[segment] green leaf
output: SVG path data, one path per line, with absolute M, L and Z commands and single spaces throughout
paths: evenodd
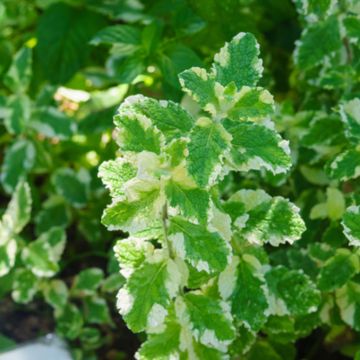
M 274 174 L 284 173 L 287 172 L 291 165 L 290 152 L 287 141 L 282 139 L 275 131 L 261 125 L 245 121 L 237 122 L 226 120 L 224 126 L 232 136 L 231 160 L 237 170 L 244 171 L 265 169 L 270 171 Z
M 234 104 L 227 113 L 230 119 L 237 121 L 242 120 L 255 120 L 263 118 L 272 114 L 274 110 L 274 101 L 272 95 L 268 91 L 258 87 L 256 88 L 252 88 L 245 86 L 241 87 L 241 91 L 234 96 Z
M 212 114 L 216 113 L 215 112 L 215 108 L 219 106 L 218 101 L 216 94 L 216 86 L 219 86 L 220 84 L 216 85 L 216 83 L 212 76 L 207 73 L 205 69 L 197 67 L 193 67 L 193 68 L 186 70 L 179 74 L 179 80 L 183 90 L 191 96 L 204 110 L 208 111 Z
M 232 324 L 232 319 L 229 308 L 227 304 L 218 300 L 204 295 L 199 292 L 190 292 L 176 299 L 175 305 L 177 314 L 179 319 L 183 319 L 189 328 L 195 340 L 207 347 L 213 348 L 226 353 L 227 348 L 235 337 L 235 330 Z
M 4 244 L 2 239 L 0 246 L 0 278 L 5 275 L 9 273 L 11 269 L 14 265 L 17 251 L 17 244 L 16 240 L 12 239 L 9 239 Z M 2 236 L 2 229 L 0 229 L 0 233 Z
M 117 118 L 125 117 L 138 118 L 144 125 L 148 124 L 152 124 L 159 130 L 160 130 L 165 137 L 167 141 L 183 136 L 191 130 L 194 121 L 190 114 L 179 105 L 171 101 L 162 100 L 158 101 L 154 99 L 148 98 L 141 95 L 127 97 L 118 110 L 118 114 L 115 118 L 115 124 Z
M 75 305 L 68 303 L 64 308 L 59 311 L 55 313 L 56 323 L 56 331 L 62 336 L 71 340 L 75 339 L 80 335 L 84 322 L 84 320 L 79 309 Z
M 227 204 L 238 203 L 242 204 L 243 209 L 243 213 L 239 212 L 234 221 L 234 225 L 240 230 L 239 234 L 252 244 L 260 244 L 269 243 L 274 246 L 288 242 L 291 243 L 300 238 L 305 229 L 305 225 L 299 214 L 299 209 L 287 200 L 281 197 L 271 197 L 262 190 L 244 190 L 237 191 L 229 200 Z
M 354 146 L 358 144 L 360 140 L 360 98 L 355 98 L 352 100 L 344 103 L 340 105 L 340 110 L 341 118 L 345 126 L 345 133 L 348 139 L 354 143 Z
M 336 2 L 329 0 L 295 0 L 296 7 L 299 13 L 305 16 L 306 20 L 310 22 L 315 22 L 332 14 L 336 6 Z
M 124 195 L 124 190 L 123 185 L 128 181 L 136 176 L 137 170 L 132 163 L 122 158 L 119 158 L 115 160 L 111 160 L 104 162 L 100 165 L 98 175 L 101 179 L 105 186 L 109 189 L 111 197 L 116 198 Z
M 33 145 L 30 141 L 26 140 L 17 140 L 8 147 L 5 153 L 4 161 L 2 165 L 0 178 L 4 188 L 7 193 L 12 193 L 16 187 L 17 184 L 26 177 L 27 172 L 31 170 L 34 164 L 35 158 L 35 149 Z
M 70 139 L 72 135 L 76 132 L 77 128 L 76 123 L 62 112 L 61 112 L 55 108 L 50 107 L 48 108 L 39 109 L 35 111 L 30 122 L 29 126 L 39 133 L 46 137 L 53 138 L 57 138 L 61 140 L 66 140 Z
M 105 299 L 95 296 L 93 297 L 86 297 L 84 300 L 86 319 L 87 322 L 93 324 L 109 324 L 112 322 L 108 306 Z
M 147 257 L 153 254 L 154 250 L 153 245 L 149 242 L 142 239 L 130 237 L 125 239 L 118 240 L 114 248 L 114 252 L 117 259 L 122 270 L 121 273 L 126 277 L 127 277 L 146 260 Z
M 117 230 L 129 231 L 133 233 L 144 230 L 150 227 L 156 227 L 160 222 L 160 215 L 164 202 L 160 196 L 158 189 L 154 189 L 147 191 L 139 192 L 139 198 L 134 201 L 128 201 L 116 202 L 107 207 L 103 213 L 102 222 L 110 231 Z
M 15 302 L 25 304 L 31 301 L 34 297 L 38 290 L 38 280 L 36 276 L 30 271 L 26 269 L 17 269 L 15 273 L 12 289 L 12 297 Z
M 90 43 L 94 45 L 105 44 L 114 45 L 113 53 L 118 53 L 124 56 L 132 55 L 140 48 L 141 42 L 141 31 L 137 27 L 129 25 L 112 25 L 114 26 L 109 26 L 102 29 L 93 37 Z
M 151 120 L 145 117 L 136 116 L 135 114 L 127 115 L 118 114 L 114 118 L 114 122 L 118 129 L 117 138 L 117 142 L 121 150 L 126 151 L 136 152 L 138 153 L 144 151 L 152 152 L 160 155 L 160 150 L 163 142 L 161 134 L 158 129 L 154 128 L 151 122 Z
M 38 277 L 51 277 L 59 271 L 59 265 L 58 263 L 64 250 L 66 239 L 66 234 L 62 228 L 51 228 L 48 232 L 41 234 L 39 238 L 31 243 L 22 250 L 22 258 L 25 265 L 27 267 Z
M 210 274 L 216 274 L 224 270 L 230 261 L 231 259 L 231 252 L 229 244 L 217 233 L 208 231 L 203 225 L 194 224 L 180 217 L 172 217 L 170 221 L 170 226 L 168 232 L 168 237 L 171 242 L 173 250 L 180 258 L 188 262 L 199 271 L 203 270 Z M 208 251 L 211 247 L 212 251 Z
M 351 206 L 346 209 L 346 210 L 343 217 L 342 224 L 345 236 L 348 238 L 350 246 L 351 245 L 356 246 L 360 246 L 360 206 Z
M 265 275 L 266 282 L 269 289 L 269 293 L 270 313 L 278 315 L 290 314 L 296 316 L 306 315 L 315 312 L 319 306 L 321 298 L 320 294 L 315 285 L 308 276 L 304 274 L 302 270 L 290 270 L 282 266 L 278 266 L 269 270 Z
M 32 50 L 27 47 L 22 47 L 15 55 L 12 64 L 7 72 L 4 77 L 4 83 L 12 92 L 17 93 L 24 93 L 28 88 L 30 84 L 32 73 Z
M 170 206 L 176 208 L 180 209 L 180 213 L 181 215 L 190 219 L 197 219 L 201 223 L 206 222 L 207 218 L 207 214 L 209 206 L 209 197 L 208 193 L 204 190 L 196 188 L 189 188 L 180 183 L 171 180 L 166 184 L 165 191 L 166 195 L 168 199 Z
M 266 321 L 266 312 L 269 307 L 264 287 L 264 280 L 260 271 L 261 265 L 256 258 L 250 255 L 246 255 L 242 258 L 234 256 L 231 264 L 220 274 L 218 286 L 222 298 L 230 303 L 231 307 L 231 312 L 235 319 L 244 323 L 246 326 L 254 331 L 259 331 Z
M 356 331 L 360 331 L 360 284 L 352 281 L 349 281 L 346 285 L 336 291 L 336 302 L 340 310 L 340 314 L 343 321 Z
M 334 15 L 322 22 L 318 22 L 305 29 L 302 34 L 301 39 L 297 42 L 297 46 L 295 52 L 295 60 L 300 69 L 305 70 L 312 68 L 322 62 L 325 57 L 338 50 L 342 45 L 340 33 L 338 17 Z
M 220 125 L 213 122 L 207 118 L 200 118 L 190 134 L 190 141 L 188 145 L 189 154 L 187 159 L 189 172 L 194 178 L 197 183 L 200 187 L 205 187 L 215 181 L 216 177 L 221 169 L 220 165 L 221 161 L 221 158 L 228 146 L 227 137 L 228 135 Z
M 178 292 L 181 279 L 181 275 L 175 263 L 170 259 L 166 259 L 161 252 L 157 252 L 132 273 L 124 287 L 119 291 L 117 305 L 129 328 L 134 332 L 139 332 L 147 329 L 148 331 L 162 325 L 168 313 L 168 308 L 172 300 Z
M 93 295 L 99 287 L 104 279 L 104 275 L 103 271 L 99 268 L 88 268 L 83 270 L 75 277 L 72 289 L 72 292 L 81 296 L 89 295 Z
M 355 43 L 359 41 L 360 39 L 360 21 L 359 17 L 353 16 L 347 16 L 344 20 L 344 24 L 346 31 L 348 37 Z
M 328 165 L 326 169 L 330 177 L 338 180 L 343 181 L 358 177 L 360 174 L 360 152 L 356 149 L 351 149 L 343 152 L 339 155 Z
M 59 168 L 53 173 L 52 178 L 52 182 L 58 194 L 62 196 L 71 204 L 75 207 L 81 208 L 86 205 L 88 198 L 88 191 L 90 180 L 90 176 L 86 169 L 82 169 L 76 172 L 72 169 L 68 168 Z
M 32 201 L 30 188 L 28 184 L 24 182 L 20 182 L 17 186 L 9 204 L 2 218 L 0 227 L 7 229 L 8 233 L 12 234 L 16 234 L 20 233 L 27 223 L 30 222 Z
M 72 7 L 64 3 L 60 2 L 52 5 L 42 14 L 39 20 L 36 33 L 38 41 L 35 51 L 36 57 L 46 78 L 53 83 L 65 83 L 86 63 L 91 48 L 88 43 L 98 30 L 102 28 L 106 23 L 104 17 L 83 8 Z
M 65 307 L 68 302 L 68 289 L 64 281 L 56 279 L 50 281 L 46 283 L 45 287 L 42 289 L 46 302 L 52 306 L 56 311 L 60 311 Z
M 171 359 L 172 355 L 175 358 L 179 356 L 180 350 L 180 341 L 181 327 L 178 323 L 173 317 L 174 316 L 169 315 L 166 321 L 164 330 L 160 333 L 150 334 L 146 342 L 144 342 L 139 350 L 136 355 L 136 358 L 140 360 L 164 360 Z
M 30 119 L 31 113 L 31 102 L 28 96 L 24 95 L 16 95 L 13 97 L 9 97 L 7 104 L 7 109 L 8 111 L 4 120 L 4 123 L 8 132 L 12 134 L 21 134 L 25 130 L 28 123 Z
M 53 196 L 44 202 L 41 209 L 35 218 L 36 228 L 36 234 L 38 235 L 49 230 L 53 227 L 65 227 L 69 224 L 70 220 L 70 216 L 69 211 L 63 199 L 57 196 Z
M 262 75 L 263 68 L 261 59 L 259 59 L 259 45 L 253 35 L 249 33 L 239 33 L 232 39 L 230 43 L 226 43 L 225 45 L 214 58 L 213 71 L 216 80 L 224 86 L 228 85 L 229 83 L 234 82 L 239 90 L 243 86 L 255 86 Z
M 160 67 L 163 74 L 163 81 L 167 84 L 176 89 L 180 89 L 178 74 L 192 66 L 201 65 L 202 62 L 196 53 L 192 49 L 188 47 L 178 43 L 174 43 L 167 46 L 161 58 L 160 63 Z
M 349 250 L 345 249 L 337 249 L 335 255 L 329 258 L 322 267 L 318 276 L 317 283 L 320 290 L 325 291 L 332 291 L 342 286 L 356 274 L 360 269 L 360 265 L 358 256 L 354 254 Z
M 104 292 L 109 293 L 113 293 L 117 291 L 124 285 L 125 281 L 123 276 L 119 274 L 115 273 L 110 275 L 105 279 L 104 280 L 101 287 L 101 291 Z

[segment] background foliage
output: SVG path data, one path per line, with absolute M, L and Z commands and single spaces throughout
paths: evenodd
M 113 139 L 113 113 L 125 96 L 138 93 L 157 98 L 179 101 L 191 112 L 198 111 L 195 104 L 181 92 L 177 74 L 192 66 L 209 67 L 213 56 L 224 43 L 241 31 L 252 32 L 259 41 L 265 70 L 260 85 L 270 90 L 278 105 L 273 119 L 282 136 L 290 141 L 293 167 L 285 176 L 254 171 L 226 176 L 220 188 L 225 199 L 241 188 L 263 189 L 273 196 L 284 196 L 298 205 L 307 228 L 301 239 L 289 247 L 268 248 L 265 255 L 274 266 L 281 265 L 293 271 L 302 270 L 322 294 L 316 311 L 309 314 L 299 311 L 294 316 L 274 315 L 261 322 L 261 334 L 256 338 L 245 329 L 233 348 L 235 358 L 246 350 L 245 358 L 283 359 L 316 358 L 326 353 L 327 358 L 355 357 L 359 349 L 360 314 L 359 253 L 352 245 L 359 245 L 358 170 L 360 165 L 359 146 L 359 91 L 360 51 L 359 6 L 356 0 L 291 2 L 284 0 L 167 1 L 97 0 L 1 0 L 0 5 L 0 109 L 1 203 L 2 219 L 0 229 L 0 349 L 53 330 L 70 340 L 75 358 L 123 359 L 132 357 L 139 344 L 138 338 L 127 330 L 115 308 L 115 294 L 124 282 L 112 249 L 117 239 L 125 234 L 108 232 L 100 222 L 102 212 L 110 198 L 97 176 L 99 163 L 115 157 L 117 147 Z M 288 283 L 279 270 L 274 279 Z

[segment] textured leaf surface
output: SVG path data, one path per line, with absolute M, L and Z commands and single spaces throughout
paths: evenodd
M 218 284 L 220 293 L 223 299 L 228 301 L 231 305 L 231 312 L 236 320 L 243 321 L 251 330 L 258 331 L 266 321 L 266 312 L 268 309 L 268 302 L 266 296 L 264 285 L 264 279 L 261 277 L 259 264 L 255 258 L 251 256 L 244 258 L 234 257 L 232 263 L 220 275 Z
M 120 107 L 118 111 L 118 115 L 120 118 L 124 116 L 133 117 L 140 119 L 144 122 L 152 123 L 158 129 L 163 133 L 167 140 L 170 140 L 184 135 L 189 132 L 193 125 L 193 120 L 190 114 L 179 105 L 171 101 L 157 100 L 145 97 L 141 95 L 128 97 Z
M 282 266 L 279 266 L 272 269 L 264 275 L 269 289 L 270 312 L 275 314 L 282 315 L 289 313 L 296 316 L 306 315 L 310 313 L 315 312 L 320 304 L 320 294 L 315 285 L 308 276 L 304 274 L 301 270 L 290 270 Z
M 217 81 L 225 86 L 234 81 L 239 90 L 243 86 L 255 86 L 260 78 L 263 70 L 262 62 L 259 58 L 259 46 L 254 36 L 249 33 L 239 33 L 230 42 L 226 44 L 214 58 L 213 70 Z
M 112 204 L 105 209 L 102 219 L 102 223 L 110 229 L 108 230 L 119 230 L 135 232 L 144 230 L 152 225 L 155 226 L 160 222 L 159 215 L 162 211 L 163 203 L 159 195 L 159 189 L 146 192 L 142 192 L 139 199 L 135 201 L 125 201 Z
M 186 319 L 185 321 L 191 330 L 191 332 L 196 341 L 208 347 L 217 349 L 225 352 L 228 346 L 235 337 L 235 331 L 232 325 L 232 320 L 230 310 L 226 304 L 216 299 L 204 295 L 200 293 L 195 292 L 193 293 L 188 293 L 181 297 L 178 297 L 175 304 L 178 317 L 181 319 Z
M 266 242 L 274 246 L 288 242 L 291 243 L 300 238 L 305 229 L 305 225 L 299 214 L 299 209 L 287 200 L 281 197 L 271 197 L 262 190 L 241 190 L 230 198 L 228 203 L 231 208 L 231 203 L 237 203 L 242 206 L 243 212 L 239 212 L 234 224 L 241 231 L 240 234 L 251 243 L 256 244 L 262 244 Z
M 119 158 L 115 160 L 111 160 L 104 162 L 100 165 L 98 174 L 102 181 L 109 190 L 112 197 L 116 198 L 120 196 L 124 195 L 124 191 L 123 186 L 125 182 L 135 177 L 136 176 L 137 170 L 132 163 L 125 160 L 126 159 Z
M 207 214 L 209 206 L 209 197 L 208 193 L 204 190 L 196 188 L 188 188 L 181 184 L 174 181 L 169 181 L 165 189 L 166 195 L 169 200 L 169 204 L 173 207 L 179 207 L 181 215 L 190 219 L 195 218 L 201 223 L 206 222 L 207 218 Z
M 283 140 L 275 131 L 261 125 L 246 121 L 238 122 L 226 120 L 224 126 L 232 136 L 232 142 L 231 159 L 237 169 L 242 171 L 266 169 L 275 174 L 287 172 L 291 165 L 290 152 L 287 141 Z
M 231 258 L 230 248 L 227 242 L 217 233 L 207 231 L 205 227 L 201 225 L 192 224 L 185 219 L 178 217 L 172 217 L 169 230 L 169 239 L 171 242 L 174 250 L 180 258 L 187 261 L 199 271 L 205 270 L 204 271 L 211 274 L 218 273 L 225 269 Z
M 175 297 L 179 289 L 181 277 L 176 265 L 171 259 L 165 259 L 160 253 L 156 253 L 152 258 L 150 258 L 131 274 L 125 286 L 119 291 L 117 305 L 127 324 L 130 329 L 135 332 L 139 332 L 148 329 L 156 328 L 163 323 L 168 312 L 168 308 L 171 300 Z
M 221 157 L 228 146 L 226 136 L 220 127 L 209 119 L 205 118 L 200 118 L 190 135 L 190 141 L 188 145 L 189 154 L 188 161 L 189 172 L 194 178 L 200 187 L 204 187 L 215 180 L 217 173 L 216 167 L 217 169 Z

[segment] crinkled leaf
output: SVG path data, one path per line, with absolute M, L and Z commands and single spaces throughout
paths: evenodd
M 188 168 L 190 175 L 192 175 L 200 187 L 205 187 L 210 183 L 214 182 L 217 174 L 217 168 L 219 168 L 221 156 L 223 155 L 228 146 L 226 135 L 226 132 L 218 124 L 214 123 L 208 118 L 200 118 L 190 134 L 190 141 L 188 145 L 189 154 L 187 159 L 188 161 Z
M 115 160 L 111 160 L 104 162 L 100 165 L 98 174 L 102 181 L 109 190 L 110 191 L 110 195 L 114 198 L 124 195 L 124 191 L 123 186 L 125 182 L 135 177 L 137 172 L 137 170 L 132 163 L 122 158 L 119 158 Z
M 206 222 L 207 218 L 207 214 L 209 206 L 209 197 L 208 193 L 204 190 L 196 188 L 189 188 L 180 183 L 173 181 L 169 181 L 166 186 L 165 191 L 167 197 L 169 202 L 170 206 L 180 209 L 180 214 L 185 217 L 192 219 L 192 218 L 196 219 L 201 223 Z
M 205 69 L 196 67 L 194 67 L 179 74 L 180 83 L 184 91 L 190 95 L 200 106 L 211 113 L 214 113 L 213 107 L 218 106 L 218 100 L 216 94 L 216 83 L 213 77 L 207 73 Z
M 161 213 L 163 205 L 158 189 L 145 192 L 140 192 L 141 196 L 138 200 L 132 201 L 125 201 L 114 203 L 107 207 L 104 212 L 102 219 L 102 223 L 110 230 L 120 230 L 133 232 L 133 233 L 144 230 L 159 223 L 159 214 Z
M 120 118 L 124 116 L 133 118 L 142 119 L 143 122 L 147 122 L 159 129 L 168 141 L 182 136 L 186 134 L 191 130 L 194 121 L 189 113 L 178 104 L 171 101 L 160 100 L 160 101 L 142 96 L 143 95 L 135 95 L 127 98 L 120 107 L 118 111 L 118 115 Z M 116 122 L 116 117 L 115 118 L 115 124 Z
M 269 291 L 270 312 L 274 314 L 283 315 L 287 313 L 296 316 L 306 315 L 317 310 L 321 300 L 320 293 L 309 277 L 300 270 L 290 270 L 282 266 L 278 266 L 271 269 L 265 274 L 265 277 Z
M 262 327 L 266 320 L 266 312 L 268 309 L 268 303 L 265 290 L 265 283 L 260 271 L 260 264 L 253 256 L 247 255 L 242 258 L 234 257 L 232 262 L 219 277 L 219 290 L 222 298 L 230 303 L 231 307 L 231 312 L 235 319 L 244 322 L 245 325 L 254 331 L 258 331 Z
M 254 36 L 249 33 L 239 33 L 216 54 L 214 58 L 213 71 L 218 82 L 225 86 L 234 81 L 239 90 L 242 86 L 255 86 L 262 75 L 263 68 L 261 59 L 259 59 L 259 46 Z
M 171 218 L 168 236 L 172 244 L 172 248 L 179 257 L 187 261 L 199 271 L 203 270 L 210 274 L 215 274 L 220 272 L 225 269 L 231 258 L 230 246 L 217 232 L 210 232 L 202 225 L 194 224 L 180 217 Z
M 258 244 L 269 243 L 274 246 L 288 242 L 291 243 L 300 238 L 305 229 L 305 225 L 299 214 L 299 209 L 293 204 L 286 199 L 279 197 L 271 197 L 262 190 L 240 190 L 229 199 L 228 204 L 235 203 L 243 204 L 243 213 L 239 212 L 234 224 L 240 231 L 240 234 L 251 243 Z
M 204 295 L 199 292 L 193 292 L 177 298 L 175 303 L 177 315 L 180 319 L 184 319 L 190 329 L 192 334 L 196 341 L 208 347 L 217 349 L 221 351 L 226 352 L 228 346 L 235 337 L 235 330 L 232 324 L 232 319 L 229 308 L 227 304 L 211 297 Z
M 237 122 L 229 120 L 225 120 L 224 125 L 227 130 L 232 136 L 231 145 L 232 143 L 231 156 L 231 161 L 237 170 L 244 171 L 265 169 L 270 171 L 274 174 L 287 172 L 291 165 L 290 152 L 287 141 L 282 139 L 278 133 L 273 130 L 261 125 L 246 121 Z
M 138 332 L 155 328 L 162 324 L 168 313 L 168 308 L 172 299 L 175 297 L 179 290 L 181 275 L 176 265 L 171 259 L 165 259 L 161 253 L 156 253 L 153 257 L 149 257 L 143 264 L 132 273 L 124 287 L 119 291 L 117 299 L 117 305 L 129 328 L 134 332 Z

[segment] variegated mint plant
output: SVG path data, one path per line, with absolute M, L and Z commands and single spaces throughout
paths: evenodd
M 127 238 L 118 241 L 114 250 L 127 283 L 118 291 L 118 308 L 128 327 L 135 333 L 146 332 L 147 339 L 136 354 L 137 359 L 221 359 L 236 358 L 247 351 L 254 342 L 259 330 L 273 337 L 280 323 L 293 327 L 292 338 L 296 339 L 309 333 L 314 325 L 308 325 L 320 304 L 320 293 L 309 276 L 300 269 L 291 269 L 284 265 L 273 265 L 265 249 L 293 243 L 300 238 L 305 229 L 298 207 L 282 196 L 272 196 L 262 189 L 244 188 L 225 196 L 220 185 L 229 173 L 257 171 L 279 175 L 288 172 L 292 163 L 288 142 L 279 135 L 273 122 L 274 102 L 272 95 L 258 84 L 263 72 L 258 43 L 251 33 L 239 33 L 217 53 L 210 70 L 194 67 L 178 75 L 183 89 L 198 105 L 200 109 L 195 116 L 177 103 L 148 98 L 141 95 L 128 97 L 120 106 L 114 118 L 116 129 L 114 135 L 119 147 L 118 158 L 102 163 L 98 173 L 111 194 L 112 202 L 104 211 L 102 222 L 111 230 L 119 230 L 129 234 Z

